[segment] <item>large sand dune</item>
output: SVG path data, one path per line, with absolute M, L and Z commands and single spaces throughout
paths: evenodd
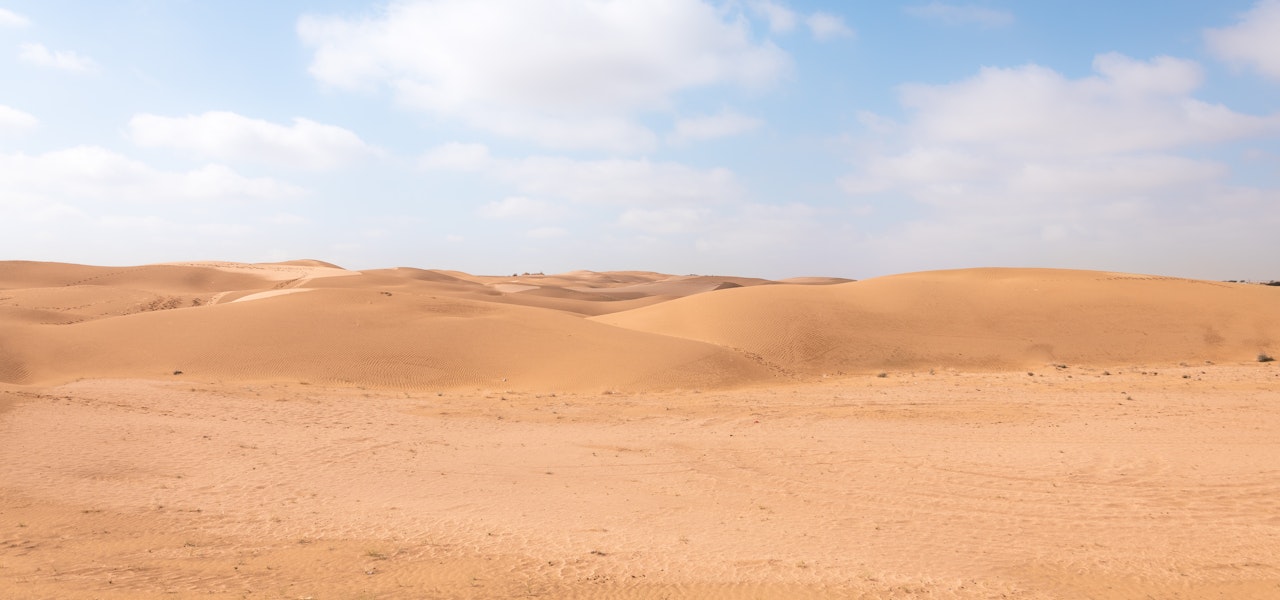
M 479 284 L 425 281 L 410 270 L 403 279 L 384 273 L 317 276 L 305 271 L 285 280 L 275 269 L 253 280 L 225 273 L 228 267 L 156 269 L 113 279 L 119 284 L 86 284 L 75 279 L 60 287 L 9 290 L 5 294 L 1 381 L 11 383 L 53 383 L 88 377 L 163 377 L 178 372 L 201 380 L 286 381 L 404 388 L 476 386 L 540 390 L 721 386 L 765 380 L 767 371 L 740 354 L 709 344 L 597 324 L 568 312 L 512 305 L 506 295 Z M 212 271 L 242 289 L 216 291 L 205 278 Z
M 780 284 L 758 279 L 629 272 L 491 277 L 407 268 L 354 272 L 314 260 L 267 264 L 191 263 L 118 268 L 20 262 L 0 263 L 0 382 L 22 384 L 62 382 L 84 377 L 158 377 L 178 371 L 200 379 L 275 380 L 401 388 L 477 386 L 528 389 L 600 389 L 709 388 L 875 370 L 947 367 L 1009 369 L 1055 362 L 1102 365 L 1170 361 L 1240 361 L 1272 349 L 1280 338 L 1280 290 L 1260 286 L 1098 272 L 1022 269 L 982 269 L 911 274 L 833 285 Z
M 600 322 L 741 349 L 780 369 L 804 375 L 888 369 L 951 367 L 1006 369 L 1057 363 L 1109 365 L 1161 362 L 1243 361 L 1280 345 L 1280 290 L 1264 286 L 1100 272 L 1034 269 L 974 269 L 908 274 L 824 287 L 780 286 L 734 290 L 706 294 L 597 318 Z

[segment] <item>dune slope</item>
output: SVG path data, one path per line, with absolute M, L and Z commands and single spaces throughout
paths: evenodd
M 1012 368 L 1058 362 L 1105 365 L 1168 361 L 1250 360 L 1259 352 L 1270 351 L 1280 343 L 1280 290 L 1261 286 L 1100 272 L 1040 269 L 971 269 L 908 274 L 822 287 L 776 286 L 726 290 L 600 317 L 598 321 L 632 329 L 709 342 L 750 353 L 781 370 L 807 375 L 880 369 L 933 367 Z
M 23 344 L 4 344 L 0 358 L 0 378 L 10 383 L 51 383 L 90 377 L 171 377 L 174 371 L 203 380 L 283 380 L 382 387 L 480 387 L 542 390 L 719 386 L 759 381 L 768 377 L 765 369 L 732 351 L 705 343 L 615 328 L 554 311 L 465 300 L 367 290 L 314 289 L 285 294 L 259 293 L 259 299 L 175 310 L 151 311 L 60 326 L 10 324 L 5 339 L 23 339 Z

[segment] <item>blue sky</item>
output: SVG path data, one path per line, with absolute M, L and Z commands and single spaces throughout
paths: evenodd
M 318 257 L 353 269 L 402 265 L 486 273 L 631 269 L 776 277 L 822 275 L 862 278 L 898 272 L 978 266 L 1037 266 L 1097 269 L 1222 279 L 1280 277 L 1280 0 L 1205 2 L 827 2 L 655 0 L 460 0 L 215 2 L 136 0 L 115 2 L 0 1 L 0 258 L 119 264 L 211 259 L 255 262 Z

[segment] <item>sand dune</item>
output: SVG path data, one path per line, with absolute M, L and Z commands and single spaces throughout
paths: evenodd
M 475 386 L 541 390 L 721 386 L 760 381 L 766 372 L 750 360 L 718 346 L 652 334 L 622 330 L 554 311 L 465 300 L 426 297 L 368 290 L 314 289 L 306 293 L 274 296 L 193 309 L 152 311 L 58 327 L 28 325 L 10 334 L 24 340 L 20 347 L 8 348 L 7 381 L 18 383 L 50 383 L 82 377 L 162 377 L 177 371 L 201 380 L 289 381 L 402 388 Z
M 648 272 L 576 273 L 499 277 L 407 268 L 351 271 L 315 260 L 251 265 L 215 262 L 113 267 L 13 262 L 0 264 L 0 360 L 0 382 L 53 383 L 86 377 L 158 377 L 174 371 L 226 380 L 278 380 L 393 387 L 507 386 L 525 389 L 680 388 L 725 386 L 890 369 L 946 368 L 1012 369 L 1058 362 L 1101 365 L 1198 361 L 1243 361 L 1274 348 L 1280 338 L 1276 288 L 1101 272 L 1023 269 L 981 269 L 910 274 L 846 283 L 806 277 L 805 285 L 746 278 L 666 275 Z
M 1193 361 L 1244 361 L 1280 346 L 1280 292 L 1263 286 L 1099 272 L 1032 269 L 974 269 L 908 274 L 822 287 L 773 286 L 732 290 L 695 296 L 596 319 L 603 323 L 706 342 L 742 350 L 779 369 L 803 375 L 942 367 L 1005 369 L 1044 365 L 1048 362 L 1100 365 Z
M 584 271 L 558 275 L 478 276 L 457 272 L 404 268 L 351 271 L 323 261 L 299 260 L 277 263 L 245 264 L 214 261 L 119 267 L 23 262 L 0 262 L 0 382 L 27 384 L 55 383 L 83 377 L 157 377 L 174 372 L 226 380 L 278 380 L 394 387 L 504 386 L 555 389 L 649 388 L 742 385 L 771 379 L 775 375 L 734 350 L 675 337 L 631 331 L 580 320 L 733 286 L 770 284 L 767 280 L 724 277 L 678 277 L 646 272 L 599 273 Z M 307 290 L 306 298 L 285 298 Z

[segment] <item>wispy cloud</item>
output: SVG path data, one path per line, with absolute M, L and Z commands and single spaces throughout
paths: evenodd
M 793 10 L 781 4 L 767 0 L 754 0 L 748 4 L 752 12 L 762 17 L 768 22 L 770 29 L 773 33 L 788 33 L 795 29 L 797 21 L 797 15 Z
M 1239 22 L 1232 26 L 1206 30 L 1205 37 L 1208 47 L 1215 56 L 1232 63 L 1251 66 L 1268 78 L 1280 80 L 1280 0 L 1261 0 L 1249 11 L 1241 16 Z
M 725 111 L 718 114 L 706 116 L 680 119 L 676 121 L 674 132 L 668 136 L 669 141 L 676 143 L 714 139 L 736 135 L 754 130 L 762 124 L 762 120 L 729 111 Z
M 545 220 L 559 216 L 564 212 L 561 207 L 550 203 L 522 196 L 511 196 L 499 201 L 491 202 L 482 206 L 478 212 L 481 217 L 491 219 Z
M 854 36 L 854 31 L 846 25 L 841 17 L 827 13 L 815 12 L 806 18 L 805 22 L 815 39 L 822 41 L 843 37 L 850 37 Z
M 75 204 L 92 201 L 112 203 L 169 203 L 182 200 L 201 201 L 218 201 L 292 198 L 306 194 L 304 189 L 270 178 L 242 176 L 226 166 L 211 164 L 189 171 L 162 171 L 142 162 L 103 148 L 94 146 L 79 146 L 37 155 L 18 154 L 0 154 L 0 188 L 5 190 L 6 198 L 21 202 Z
M 19 48 L 19 59 L 27 63 L 43 67 L 82 72 L 94 69 L 97 65 L 92 59 L 71 51 L 52 51 L 40 43 L 22 43 Z
M 751 12 L 768 23 L 770 31 L 775 34 L 785 34 L 793 32 L 802 21 L 816 40 L 825 41 L 841 37 L 852 37 L 854 33 L 853 29 L 846 25 L 842 17 L 829 13 L 818 11 L 803 17 L 792 9 L 780 3 L 769 0 L 754 0 L 746 4 Z
M 551 226 L 553 227 L 542 227 L 533 229 L 526 232 L 526 236 L 533 239 L 551 239 L 565 236 L 569 233 L 565 228 Z
M 426 153 L 419 164 L 425 169 L 479 172 L 513 184 L 523 195 L 585 204 L 639 206 L 694 204 L 712 204 L 732 201 L 741 197 L 743 189 L 732 171 L 724 168 L 699 169 L 675 162 L 628 159 L 583 160 L 557 156 L 532 156 L 521 158 L 492 157 L 484 146 L 473 144 L 446 144 Z M 451 160 L 456 156 L 482 157 L 483 161 Z
M 490 165 L 493 159 L 487 146 L 483 144 L 451 142 L 433 148 L 425 153 L 419 160 L 419 166 L 425 169 L 431 169 L 455 171 L 477 171 L 485 168 Z
M 39 124 L 39 120 L 32 115 L 23 111 L 4 105 L 0 105 L 0 134 L 8 132 L 19 132 L 29 130 L 34 128 Z
M 29 19 L 8 9 L 0 8 L 0 27 L 6 27 L 19 28 L 28 26 L 30 23 Z
M 232 112 L 213 111 L 201 114 L 182 117 L 167 117 L 148 114 L 135 115 L 130 121 L 129 130 L 133 141 L 141 146 L 172 148 L 200 157 L 232 162 L 247 161 L 279 166 L 309 169 L 332 169 L 366 156 L 381 154 L 379 150 L 367 144 L 350 130 L 297 117 L 290 126 L 249 118 Z

